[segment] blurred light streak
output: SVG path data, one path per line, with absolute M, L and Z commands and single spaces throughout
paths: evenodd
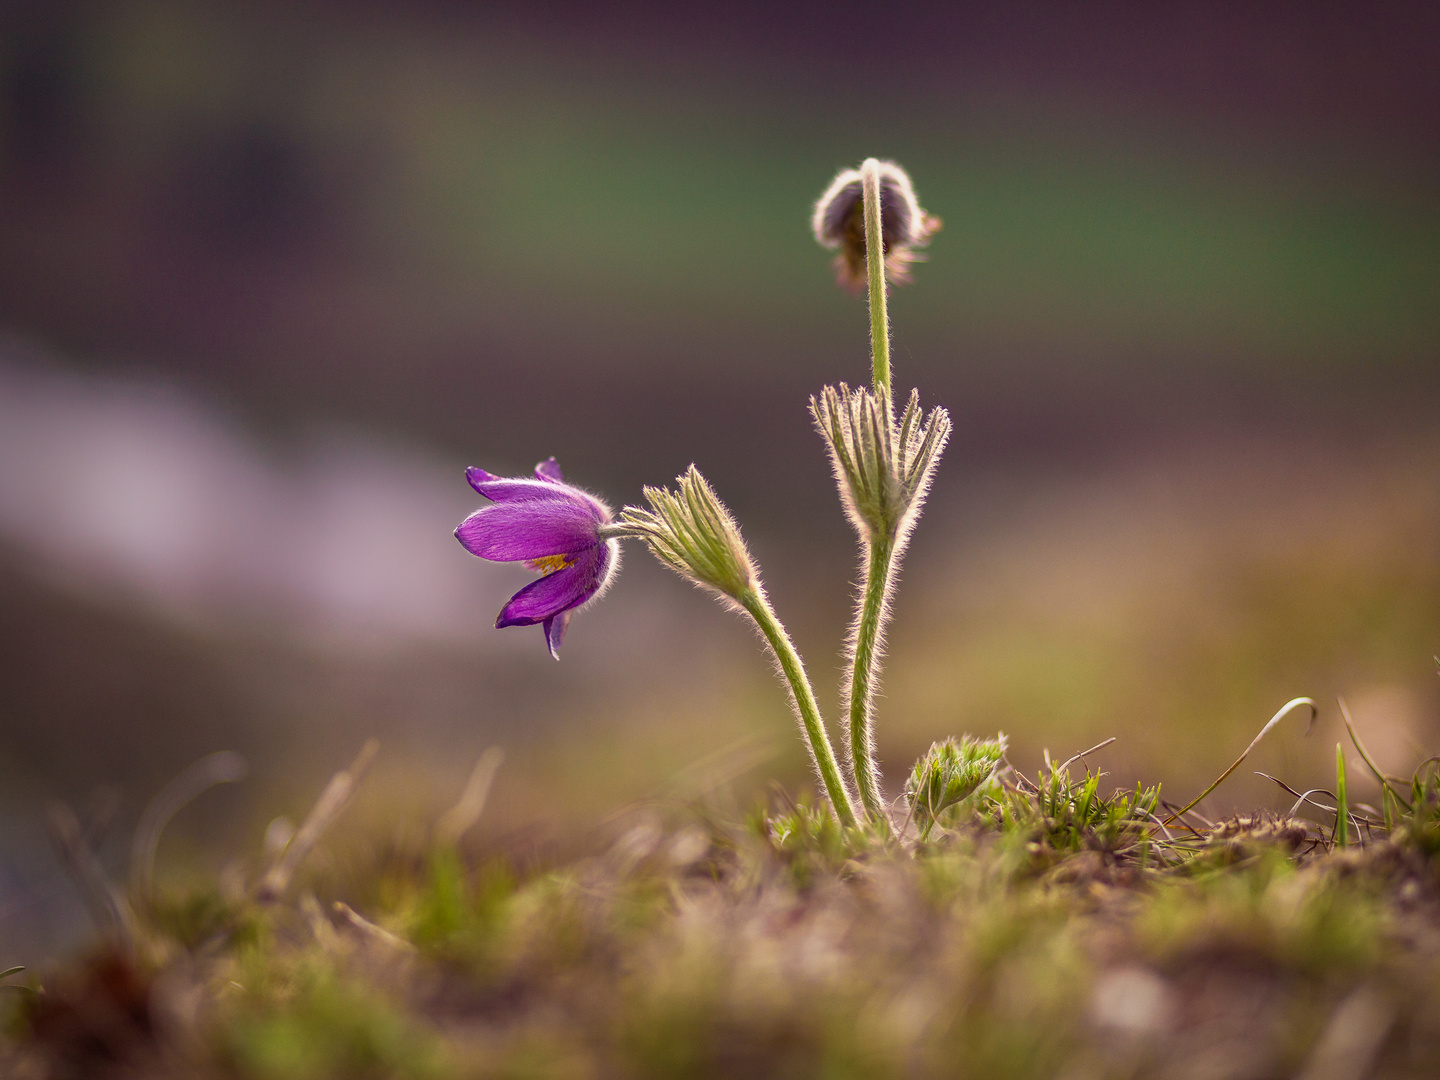
M 0 536 L 60 583 L 86 592 L 116 590 L 183 621 L 272 620 L 315 640 L 349 645 L 397 638 L 481 643 L 488 640 L 488 610 L 504 590 L 493 569 L 464 554 L 450 532 L 475 501 L 457 463 L 353 433 L 312 431 L 290 454 L 282 454 L 222 414 L 168 386 L 113 377 L 87 378 L 16 361 L 14 346 L 0 352 Z

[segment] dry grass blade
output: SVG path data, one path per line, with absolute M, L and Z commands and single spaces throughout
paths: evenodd
M 781 806 L 784 813 L 796 814 L 800 811 L 793 798 L 785 787 L 776 780 L 772 779 L 769 784 L 771 792 Z
M 317 945 L 326 953 L 337 953 L 343 951 L 344 945 L 334 926 L 327 917 L 313 893 L 307 891 L 300 897 L 299 910 L 309 927 Z
M 903 822 L 894 834 L 904 843 L 907 836 L 907 831 L 912 823 L 914 816 L 915 802 L 906 799 L 908 810 Z M 889 813 L 893 820 L 895 803 L 906 797 L 903 791 L 892 800 L 889 805 Z
M 416 947 L 406 940 L 366 919 L 344 902 L 336 901 L 332 909 L 365 938 L 403 953 L 416 953 Z
M 1117 741 L 1117 737 L 1113 736 L 1093 746 L 1074 755 L 1062 764 L 1057 771 L 1064 772 L 1070 765 L 1076 761 L 1085 759 L 1088 755 L 1096 752 L 1104 748 Z
M 1299 797 L 1301 793 L 1279 778 L 1259 770 L 1255 770 L 1254 774 L 1271 781 L 1275 783 L 1290 794 Z
M 283 895 L 295 873 L 323 834 L 345 808 L 378 752 L 378 741 L 371 739 L 366 742 L 350 767 L 335 774 L 294 836 L 277 857 L 274 863 L 262 879 L 256 891 L 256 898 L 261 901 L 273 901 Z
M 1316 802 L 1308 797 L 1317 794 L 1330 795 L 1333 799 L 1335 794 L 1327 789 L 1311 789 L 1303 793 L 1298 791 L 1278 778 L 1257 770 L 1255 774 L 1272 781 L 1299 800 L 1292 808 L 1291 815 L 1303 804 L 1307 803 L 1329 813 L 1336 813 L 1335 807 Z M 1374 817 L 1375 809 L 1364 804 L 1356 804 L 1358 808 L 1370 811 L 1372 816 L 1363 817 L 1352 812 L 1349 816 L 1351 821 L 1368 825 L 1379 823 L 1378 818 Z
M 0 991 L 10 991 L 33 995 L 37 993 L 35 988 L 25 983 L 9 983 L 4 981 L 12 976 L 20 974 L 27 970 L 26 965 L 16 965 L 0 972 Z M 0 1059 L 1 1064 L 4 1059 Z
M 1011 772 L 1017 782 L 1014 786 L 1016 790 L 1035 795 L 1040 794 L 1040 789 L 1035 782 L 1030 780 L 1024 773 L 1019 770 L 1012 767 Z
M 484 752 L 477 762 L 458 801 L 437 820 L 435 831 L 437 841 L 443 845 L 454 845 L 478 821 L 484 810 L 494 779 L 506 755 L 501 747 L 491 747 Z
M 1182 809 L 1174 812 L 1166 820 L 1167 824 L 1192 810 L 1201 801 L 1210 794 L 1234 772 L 1268 733 L 1287 715 L 1302 704 L 1310 707 L 1310 723 L 1312 727 L 1319 710 L 1313 700 L 1307 697 L 1298 697 L 1286 703 L 1260 731 L 1235 762 L 1193 800 Z
M 1291 808 L 1287 816 L 1293 816 L 1299 810 L 1302 805 L 1309 805 L 1327 813 L 1335 814 L 1337 810 L 1336 806 L 1320 803 L 1310 797 L 1316 795 L 1325 795 L 1335 799 L 1335 793 L 1327 789 L 1313 788 L 1298 794 L 1296 803 Z
M 1172 804 L 1165 800 L 1161 800 L 1160 804 L 1170 815 L 1164 819 L 1164 824 L 1181 824 L 1197 836 L 1202 835 L 1191 822 L 1185 820 L 1186 815 L 1195 817 L 1206 830 L 1213 828 L 1214 823 L 1198 812 L 1193 809 L 1193 805 L 1182 809 L 1176 809 Z
M 219 751 L 197 761 L 165 785 L 146 807 L 135 830 L 130 862 L 130 878 L 132 897 L 145 898 L 151 894 L 155 859 L 160 837 L 174 814 L 212 786 L 239 781 L 246 775 L 248 766 L 240 755 L 230 751 Z
M 1324 794 L 1336 799 L 1336 794 L 1327 789 L 1310 789 L 1305 792 L 1299 792 L 1279 778 L 1257 770 L 1256 774 L 1275 783 L 1297 799 L 1286 816 L 1293 816 L 1304 805 L 1309 805 L 1330 814 L 1337 814 L 1337 807 L 1317 802 L 1310 796 Z M 1347 816 L 1357 829 L 1363 824 L 1368 829 L 1384 823 L 1372 816 L 1361 816 L 1351 812 Z M 1373 807 L 1363 807 L 1372 811 Z
M 90 914 L 102 931 L 112 935 L 126 950 L 133 950 L 139 940 L 138 927 L 133 911 L 125 898 L 105 874 L 75 813 L 66 803 L 54 802 L 48 807 L 47 820 L 49 830 L 63 863 L 79 890 Z
M 1152 812 L 1147 811 L 1143 815 L 1158 827 L 1164 835 L 1165 843 L 1173 844 L 1177 842 L 1164 821 L 1157 815 Z
M 682 801 L 692 801 L 702 799 L 777 756 L 776 742 L 768 736 L 746 735 L 700 758 L 677 772 L 664 791 L 666 797 Z

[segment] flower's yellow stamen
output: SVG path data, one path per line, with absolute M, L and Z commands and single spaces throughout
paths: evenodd
M 526 561 L 527 566 L 545 576 L 570 566 L 574 561 L 572 556 L 561 554 L 548 556 Z

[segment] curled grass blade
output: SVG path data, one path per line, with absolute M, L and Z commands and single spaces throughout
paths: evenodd
M 1260 731 L 1232 765 L 1228 768 L 1193 800 L 1182 809 L 1171 814 L 1165 823 L 1169 823 L 1190 811 L 1200 802 L 1210 794 L 1234 772 L 1268 733 L 1286 716 L 1301 705 L 1308 705 L 1310 709 L 1310 722 L 1312 726 L 1319 710 L 1313 700 L 1307 697 L 1298 697 L 1286 703 Z
M 1310 796 L 1319 795 L 1326 795 L 1336 800 L 1336 794 L 1328 789 L 1318 789 L 1312 788 L 1298 795 L 1297 801 L 1292 806 L 1287 816 L 1292 816 L 1299 810 L 1302 805 L 1309 805 L 1327 813 L 1336 813 L 1336 807 L 1318 802 Z
M 290 842 L 281 850 L 255 890 L 256 899 L 262 902 L 274 902 L 283 895 L 295 873 L 324 833 L 347 806 L 378 753 L 378 740 L 371 739 L 366 742 L 350 767 L 335 774 Z
M 243 757 L 232 751 L 220 751 L 206 756 L 187 768 L 163 787 L 146 807 L 135 830 L 130 859 L 130 880 L 132 895 L 139 901 L 148 898 L 151 894 L 157 848 L 163 831 L 176 813 L 213 786 L 237 782 L 246 776 L 248 767 Z

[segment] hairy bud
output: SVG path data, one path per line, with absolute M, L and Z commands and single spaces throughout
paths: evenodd
M 642 539 L 659 560 L 693 582 L 738 602 L 759 591 L 758 575 L 734 519 L 693 464 L 677 480 L 677 491 L 648 487 L 643 490 L 651 510 L 626 506 L 621 513 L 617 533 Z
M 839 285 L 853 292 L 860 292 L 868 284 L 863 199 L 863 176 L 859 169 L 845 169 L 838 174 L 816 204 L 812 219 L 812 227 L 816 240 L 824 247 L 839 250 L 834 263 Z M 941 220 L 921 209 L 909 177 L 903 168 L 893 162 L 877 161 L 874 166 L 879 174 L 882 242 L 889 279 L 897 283 L 909 282 L 909 265 L 922 257 L 915 249 L 923 246 L 942 225 Z

